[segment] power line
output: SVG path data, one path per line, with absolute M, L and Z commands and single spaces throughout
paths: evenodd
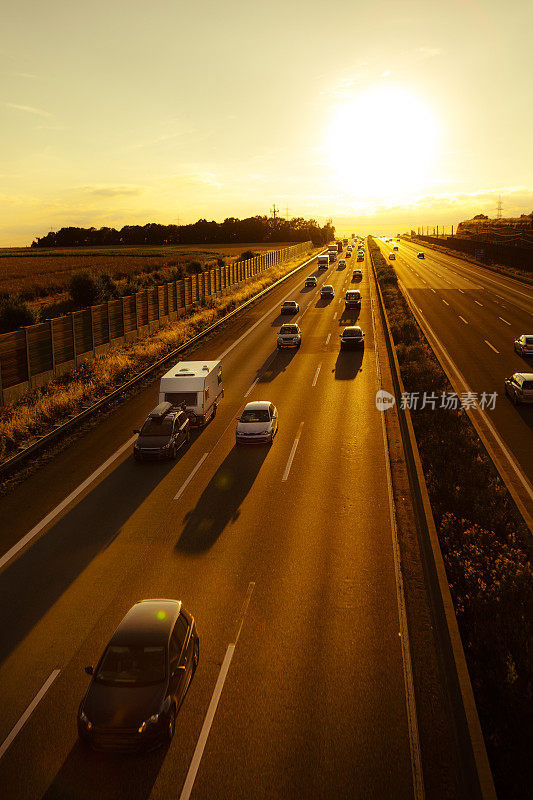
M 273 215 L 273 217 L 274 221 L 276 219 L 276 215 L 279 211 L 279 208 L 276 208 L 275 202 L 271 211 Z

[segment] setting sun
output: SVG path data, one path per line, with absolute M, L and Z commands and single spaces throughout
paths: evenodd
M 433 173 L 436 150 L 439 137 L 439 126 L 431 109 L 422 99 L 402 88 L 390 86 L 378 86 L 363 92 L 336 108 L 326 139 L 325 146 L 328 164 L 334 168 L 336 185 L 361 195 L 392 199 L 400 195 L 424 188 L 434 177 Z

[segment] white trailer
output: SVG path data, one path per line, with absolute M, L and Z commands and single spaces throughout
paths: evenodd
M 190 419 L 190 425 L 202 426 L 216 414 L 218 404 L 224 395 L 222 376 L 222 367 L 220 361 L 191 361 L 187 362 L 179 362 L 168 371 L 160 380 L 159 395 L 159 403 L 169 402 L 176 407 L 184 407 Z

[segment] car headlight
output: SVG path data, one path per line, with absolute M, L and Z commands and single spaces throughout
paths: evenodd
M 85 713 L 81 710 L 80 717 L 80 721 L 88 728 L 86 729 L 90 729 L 92 728 L 92 724 Z
M 139 726 L 138 731 L 139 733 L 143 733 L 144 731 L 149 725 L 157 723 L 161 714 L 157 713 L 153 715 L 152 715 Z

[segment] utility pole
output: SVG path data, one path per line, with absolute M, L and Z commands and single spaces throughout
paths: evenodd
M 503 209 L 501 198 L 501 194 L 499 194 L 499 198 L 497 208 L 497 219 L 501 219 L 502 217 L 502 207 Z
M 286 217 L 285 217 L 288 222 L 289 218 L 289 209 L 288 205 L 286 205 L 285 214 L 286 212 Z
M 437 233 L 437 239 L 439 235 L 439 229 L 438 224 L 436 229 Z
M 275 203 L 274 203 L 273 207 L 271 210 L 273 217 L 274 221 L 276 219 L 276 215 L 279 211 L 279 209 L 277 209 Z
M 451 230 L 451 235 L 453 238 L 454 232 L 454 227 L 452 223 Z

